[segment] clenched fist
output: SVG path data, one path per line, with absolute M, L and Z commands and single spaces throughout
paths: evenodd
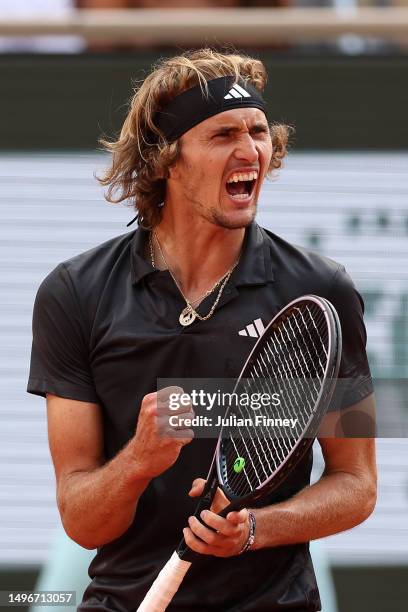
M 191 405 L 180 405 L 176 408 L 170 408 L 170 399 L 172 395 L 180 395 L 184 393 L 182 388 L 173 386 L 162 389 L 156 393 L 150 393 L 143 398 L 137 424 L 135 435 L 131 442 L 136 460 L 138 464 L 141 478 L 152 478 L 162 473 L 174 464 L 178 457 L 182 447 L 192 441 L 194 434 L 191 428 L 184 427 L 183 420 L 193 418 L 194 414 Z M 177 416 L 177 427 L 171 427 L 169 421 L 169 416 Z

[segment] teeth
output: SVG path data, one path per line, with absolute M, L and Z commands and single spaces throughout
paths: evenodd
M 230 197 L 234 199 L 246 199 L 248 198 L 248 194 L 244 193 L 245 194 L 239 194 L 231 195 Z
M 237 182 L 242 181 L 250 181 L 257 180 L 258 176 L 258 172 L 256 171 L 252 171 L 254 172 L 246 173 L 237 173 L 233 175 L 228 179 L 227 183 Z

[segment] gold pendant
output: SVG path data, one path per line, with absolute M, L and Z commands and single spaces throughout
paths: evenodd
M 179 317 L 179 321 L 182 326 L 188 326 L 193 323 L 196 318 L 196 313 L 192 310 L 190 306 L 186 306 L 188 307 L 184 308 Z

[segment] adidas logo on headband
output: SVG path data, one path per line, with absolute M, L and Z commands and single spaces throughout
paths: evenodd
M 238 84 L 236 84 L 230 89 L 228 94 L 224 96 L 224 99 L 240 98 L 247 97 L 251 97 L 251 95 L 244 89 Z
M 266 105 L 261 92 L 254 87 L 250 82 L 240 79 L 240 83 L 236 83 L 236 76 L 228 75 L 207 81 L 208 95 L 203 93 L 201 84 L 193 87 L 182 92 L 158 110 L 155 116 L 155 123 L 168 143 L 173 142 L 186 132 L 198 124 L 215 115 L 231 109 L 240 108 L 258 108 L 266 114 Z M 156 144 L 157 136 L 151 135 L 151 144 Z

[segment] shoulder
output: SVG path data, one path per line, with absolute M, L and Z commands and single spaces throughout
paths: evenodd
M 61 262 L 43 279 L 37 292 L 36 301 L 40 302 L 46 300 L 51 303 L 55 300 L 63 304 L 65 299 L 79 304 L 86 304 L 86 310 L 93 310 L 109 278 L 116 273 L 129 273 L 130 263 L 130 255 L 131 241 L 136 231 L 133 231 L 113 238 Z
M 353 359 L 365 358 L 365 351 L 366 333 L 363 319 L 364 309 L 364 302 L 353 281 L 342 264 L 334 260 L 302 247 L 290 243 L 266 229 L 260 228 L 264 235 L 264 239 L 269 245 L 270 249 L 271 263 L 273 270 L 281 307 L 294 299 L 303 295 L 316 295 L 328 299 L 336 309 L 342 328 L 344 353 L 348 352 L 353 355 Z
M 338 281 L 346 282 L 347 279 L 352 284 L 351 280 L 341 263 L 306 248 L 289 242 L 265 228 L 260 228 L 266 242 L 269 246 L 272 267 L 277 281 L 281 281 L 301 294 L 314 293 L 328 298 L 328 295 Z
M 67 260 L 61 262 L 60 266 L 63 266 L 68 272 L 74 283 L 83 283 L 91 280 L 94 287 L 97 280 L 102 286 L 115 267 L 123 261 L 123 258 L 130 255 L 131 241 L 136 231 L 133 231 L 110 239 Z M 129 263 L 129 258 L 126 262 Z
M 59 263 L 48 275 L 42 283 L 51 284 L 59 279 L 68 275 L 74 284 L 83 284 L 90 280 L 94 289 L 96 283 L 103 285 L 106 278 L 123 258 L 125 256 L 130 254 L 131 241 L 136 231 L 134 231 L 110 239 L 100 244 Z
M 292 299 L 309 294 L 317 295 L 329 299 L 344 322 L 350 315 L 354 321 L 356 317 L 361 321 L 364 310 L 363 300 L 352 279 L 342 264 L 332 259 L 300 246 L 288 242 L 264 228 L 260 228 L 270 249 L 271 264 L 283 303 L 289 303 Z

